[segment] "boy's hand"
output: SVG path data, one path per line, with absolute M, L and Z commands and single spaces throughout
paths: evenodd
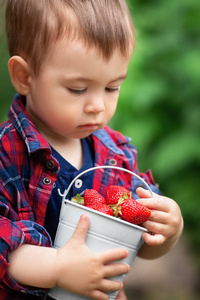
M 95 299 L 110 299 L 106 292 L 109 292 L 122 289 L 123 283 L 107 279 L 120 274 L 124 274 L 129 272 L 130 268 L 127 264 L 121 263 L 110 264 L 117 260 L 126 258 L 128 255 L 128 251 L 124 249 L 112 249 L 97 253 L 95 253 L 86 246 L 85 241 L 86 236 L 89 226 L 89 220 L 86 215 L 82 215 L 73 236 L 68 243 L 67 243 L 57 251 L 55 274 L 55 284 L 71 292 L 78 294 L 82 294 L 83 296 Z
M 123 289 L 121 290 L 120 290 L 116 298 L 116 300 L 127 300 L 126 294 L 125 293 Z
M 149 248 L 144 245 L 139 253 L 141 257 L 148 258 L 155 258 L 160 256 L 164 254 L 170 250 L 176 243 L 179 239 L 181 235 L 183 227 L 183 220 L 181 214 L 180 208 L 175 201 L 169 198 L 162 196 L 153 193 L 153 199 L 150 195 L 149 191 L 142 188 L 137 188 L 137 194 L 142 199 L 136 200 L 147 207 L 151 210 L 151 215 L 148 221 L 145 222 L 141 225 L 146 228 L 152 234 L 146 233 L 143 234 L 143 238 L 145 242 L 148 246 L 158 246 L 153 248 L 150 252 Z M 149 251 L 145 251 L 147 247 Z
M 119 292 L 116 298 L 116 300 L 127 300 L 127 299 L 124 289 L 125 285 L 127 281 L 127 278 L 125 278 L 123 285 L 123 287 Z

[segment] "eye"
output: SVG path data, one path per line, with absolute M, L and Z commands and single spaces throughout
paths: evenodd
M 118 88 L 105 88 L 106 92 L 111 93 L 115 93 L 120 91 L 120 87 L 116 87 Z
M 84 89 L 74 89 L 68 88 L 68 91 L 73 94 L 76 95 L 81 95 L 85 93 L 86 92 L 86 88 Z

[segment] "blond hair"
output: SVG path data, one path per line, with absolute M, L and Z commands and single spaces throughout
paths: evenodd
M 65 36 L 70 39 L 79 38 L 89 47 L 94 46 L 103 57 L 107 61 L 117 47 L 123 56 L 128 56 L 132 50 L 134 42 L 134 30 L 131 15 L 125 0 L 6 0 L 6 29 L 8 45 L 10 56 L 19 55 L 29 62 L 35 73 L 38 74 L 49 48 L 61 37 Z

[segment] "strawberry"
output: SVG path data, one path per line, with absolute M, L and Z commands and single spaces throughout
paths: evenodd
M 111 207 L 105 204 L 100 204 L 96 203 L 96 204 L 89 206 L 85 206 L 90 208 L 106 214 L 112 216 L 113 216 L 113 212 Z
M 106 204 L 106 202 L 105 198 L 96 191 L 97 190 L 91 189 L 86 189 L 84 192 L 84 202 L 85 206 L 92 206 L 98 204 Z
M 108 186 L 106 190 L 106 201 L 107 205 L 116 205 L 121 197 L 132 198 L 132 193 L 124 187 L 115 185 L 110 185 L 112 186 Z
M 131 199 L 125 199 L 121 198 L 116 206 L 115 210 L 116 210 L 118 216 L 121 216 L 122 219 L 131 223 L 136 224 L 140 224 L 148 220 L 150 216 L 151 212 L 148 208 L 143 205 L 139 203 L 135 200 Z

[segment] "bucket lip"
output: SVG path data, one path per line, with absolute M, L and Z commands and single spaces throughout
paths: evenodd
M 69 204 L 76 207 L 81 208 L 84 210 L 91 212 L 95 214 L 97 214 L 109 219 L 113 220 L 114 222 L 118 222 L 134 228 L 145 232 L 147 232 L 149 231 L 145 228 L 141 226 L 134 224 L 131 223 L 121 219 L 114 217 L 98 211 L 85 206 L 79 204 L 71 201 L 67 199 L 64 200 L 64 205 L 68 203 Z

